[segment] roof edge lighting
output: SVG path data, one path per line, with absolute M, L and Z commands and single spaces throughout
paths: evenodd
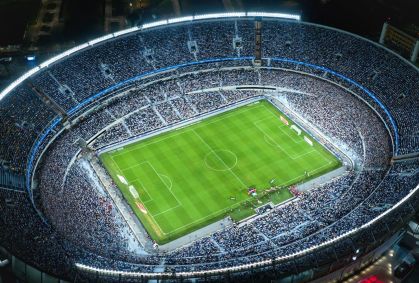
M 114 37 L 114 35 L 112 34 L 107 34 L 107 35 L 94 39 L 88 42 L 90 46 L 91 45 L 94 45 L 100 42 L 105 41 L 109 39 Z
M 301 16 L 296 14 L 277 13 L 259 12 L 248 12 L 247 15 L 249 17 L 264 17 L 279 18 L 297 20 L 297 21 L 301 20 Z
M 116 37 L 126 34 L 140 30 L 139 29 L 139 27 L 135 26 L 134 27 L 123 30 L 116 32 L 113 33 L 114 37 Z
M 3 98 L 26 79 L 41 70 L 48 67 L 52 64 L 74 53 L 104 41 L 133 32 L 140 30 L 143 30 L 159 26 L 183 22 L 208 19 L 245 17 L 267 17 L 300 20 L 300 15 L 281 13 L 255 12 L 231 12 L 227 13 L 218 13 L 204 14 L 192 16 L 187 16 L 162 20 L 144 24 L 140 27 L 137 26 L 99 37 L 88 42 L 77 46 L 63 52 L 45 61 L 35 68 L 29 71 L 17 79 L 0 92 L 0 100 Z
M 140 27 L 143 29 L 146 29 L 159 26 L 165 25 L 169 22 L 166 20 L 160 20 L 162 21 L 151 22 L 151 23 L 144 24 Z
M 177 18 L 172 18 L 168 20 L 168 24 L 177 23 L 181 22 L 192 21 L 194 19 L 193 16 L 187 16 L 183 17 Z
M 247 13 L 243 12 L 232 12 L 230 13 L 219 13 L 207 14 L 195 15 L 194 18 L 193 16 L 194 20 L 210 19 L 214 18 L 218 18 L 237 17 L 245 17 Z

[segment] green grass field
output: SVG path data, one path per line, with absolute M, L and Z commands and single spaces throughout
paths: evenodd
M 198 123 L 174 130 L 101 154 L 100 158 L 127 201 L 150 235 L 158 244 L 163 244 L 229 215 L 238 220 L 253 214 L 255 206 L 271 201 L 278 204 L 292 197 L 287 187 L 325 173 L 340 166 L 340 161 L 316 141 L 312 147 L 303 139 L 304 131 L 300 136 L 279 119 L 280 115 L 286 117 L 267 101 L 260 101 L 206 119 Z M 246 193 L 249 187 L 257 187 L 258 201 Z M 285 187 L 269 193 L 265 191 L 270 188 L 273 179 L 273 185 Z

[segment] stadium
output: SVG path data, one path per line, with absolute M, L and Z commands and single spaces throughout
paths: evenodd
M 44 62 L 27 72 L 0 93 L 0 161 L 4 166 L 0 178 L 25 189 L 0 189 L 0 242 L 7 252 L 50 275 L 67 280 L 81 282 L 145 282 L 149 280 L 178 281 L 266 282 L 274 278 L 292 278 L 293 282 L 306 282 L 339 270 L 349 273 L 359 258 L 373 260 L 381 253 L 377 249 L 398 233 L 417 211 L 419 204 L 419 110 L 419 70 L 415 65 L 381 45 L 346 31 L 302 21 L 298 15 L 262 12 L 237 12 L 199 15 L 156 21 L 104 36 L 75 47 Z

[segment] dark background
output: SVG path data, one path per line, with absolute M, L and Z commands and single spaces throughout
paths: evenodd
M 221 12 L 227 10 L 246 11 L 255 10 L 275 12 L 296 12 L 301 14 L 304 21 L 314 22 L 339 28 L 359 34 L 373 39 L 377 39 L 384 21 L 388 21 L 418 37 L 419 21 L 419 0 L 303 0 L 299 1 L 293 0 L 179 0 L 182 15 L 189 15 L 199 13 Z M 103 34 L 104 0 L 63 0 L 62 18 L 65 24 L 64 29 L 58 34 L 43 44 L 49 44 L 66 41 L 72 41 L 81 42 Z M 33 23 L 36 18 L 41 0 L 0 0 L 0 46 L 12 44 L 22 44 L 24 32 L 27 25 Z M 139 24 L 157 19 L 176 16 L 173 10 L 172 0 L 113 0 L 113 13 L 126 16 L 130 24 Z M 133 4 L 136 9 L 130 9 L 129 3 Z
M 156 20 L 185 15 L 231 11 L 257 11 L 295 13 L 301 14 L 303 21 L 314 22 L 346 30 L 363 36 L 378 42 L 383 23 L 387 21 L 411 35 L 419 38 L 419 0 L 271 0 L 62 0 L 59 17 L 60 27 L 53 31 L 51 35 L 39 37 L 36 41 L 30 41 L 25 34 L 28 26 L 32 26 L 36 21 L 41 5 L 41 0 L 0 0 L 0 91 L 20 75 L 49 58 L 74 46 L 105 34 L 105 5 L 107 1 L 112 4 L 112 16 L 123 16 L 126 20 L 126 28 L 134 25 L 138 25 Z M 176 13 L 173 2 L 179 2 L 180 14 Z M 29 55 L 36 55 L 36 60 L 30 62 L 25 59 Z M 111 33 L 120 28 L 111 26 Z

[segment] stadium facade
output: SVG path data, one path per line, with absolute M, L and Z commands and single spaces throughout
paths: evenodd
M 379 256 L 377 248 L 397 236 L 399 230 L 417 211 L 419 182 L 417 155 L 419 151 L 419 69 L 397 54 L 371 41 L 340 30 L 300 21 L 298 16 L 266 13 L 228 13 L 201 15 L 159 21 L 101 37 L 67 51 L 31 70 L 0 93 L 1 120 L 0 160 L 9 176 L 19 176 L 13 186 L 3 185 L 6 189 L 0 189 L 1 220 L 0 243 L 11 254 L 42 271 L 60 278 L 111 281 L 198 278 L 204 280 L 223 280 L 227 278 L 278 278 L 290 276 L 302 282 L 323 276 L 367 258 L 365 263 Z M 189 245 L 164 253 L 154 252 L 146 247 L 139 249 L 120 210 L 102 187 L 107 185 L 94 173 L 98 170 L 91 164 L 99 150 L 238 104 L 253 100 L 259 96 L 278 105 L 318 139 L 333 145 L 349 159 L 351 164 L 345 172 L 288 202 L 237 226 L 227 227 L 198 239 Z

